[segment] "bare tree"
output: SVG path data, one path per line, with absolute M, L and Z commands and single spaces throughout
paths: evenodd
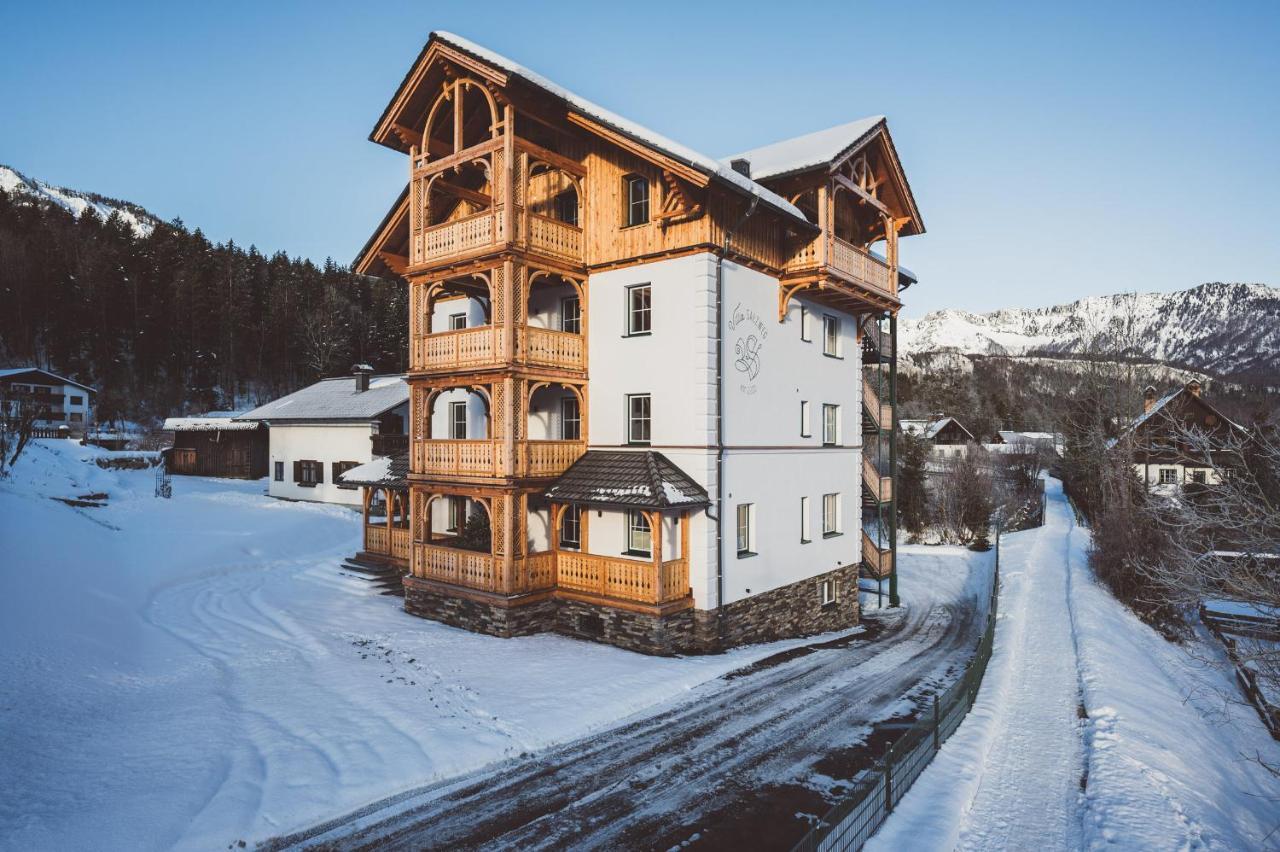
M 975 446 L 957 456 L 947 458 L 936 473 L 931 474 L 932 490 L 932 516 L 943 543 L 968 544 L 986 535 L 990 516 L 993 510 L 991 465 L 984 449 Z
M 0 387 L 0 479 L 6 478 L 28 444 L 34 430 L 34 425 L 39 413 L 39 406 L 24 396 L 13 391 L 6 385 Z

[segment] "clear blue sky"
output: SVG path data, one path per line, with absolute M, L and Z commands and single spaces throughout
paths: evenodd
M 903 242 L 903 261 L 923 278 L 907 295 L 910 316 L 943 306 L 973 309 L 1052 304 L 1091 294 L 1184 288 L 1207 280 L 1280 281 L 1280 3 L 1009 3 L 636 3 L 206 3 L 106 4 L 5 1 L 0 69 L 0 160 L 35 178 L 132 200 L 165 218 L 178 216 L 214 239 L 349 263 L 406 180 L 405 158 L 367 142 L 366 136 L 432 29 L 449 29 L 497 50 L 591 99 L 716 157 L 874 113 L 886 113 L 929 233 Z

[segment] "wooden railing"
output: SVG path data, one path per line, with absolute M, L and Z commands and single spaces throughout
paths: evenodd
M 527 224 L 522 226 L 522 235 L 527 235 L 526 245 L 530 250 L 580 263 L 583 256 L 583 230 L 575 225 L 552 218 L 531 212 L 526 214 Z
M 862 462 L 864 483 L 877 503 L 883 503 L 892 500 L 892 478 L 888 476 L 881 476 L 875 464 L 864 454 Z
M 528 363 L 534 365 L 570 369 L 585 369 L 585 340 L 583 335 L 551 329 L 539 328 L 530 326 L 522 329 L 522 352 Z
M 501 328 L 486 325 L 415 336 L 411 343 L 411 370 L 418 371 L 473 369 L 500 366 L 506 363 L 507 355 Z M 524 361 L 530 365 L 566 369 L 585 369 L 585 342 L 584 335 L 529 326 L 519 329 L 520 350 Z
M 413 576 L 486 591 L 501 591 L 500 562 L 491 554 L 418 542 L 412 545 L 413 550 L 412 571 Z
M 410 558 L 411 552 L 411 531 L 407 528 L 392 528 L 391 533 L 391 542 L 390 555 L 396 559 L 401 559 L 407 562 Z
M 388 530 L 385 524 L 366 524 L 364 528 L 364 550 L 370 553 L 389 554 Z
M 561 474 L 585 452 L 585 443 L 581 441 L 534 440 L 517 442 L 514 469 L 510 468 L 503 452 L 503 442 L 498 440 L 474 440 L 430 439 L 414 442 L 411 463 L 413 472 L 440 475 L 492 477 L 517 476 L 555 476 Z
M 872 421 L 878 430 L 891 428 L 893 420 L 892 406 L 881 402 L 878 395 L 868 379 L 864 374 L 863 381 L 863 400 L 864 408 L 870 415 Z
M 559 588 L 606 597 L 651 604 L 658 604 L 677 600 L 689 594 L 688 562 L 684 559 L 669 560 L 656 567 L 652 562 L 578 553 L 569 551 L 560 551 L 557 555 L 556 584 Z M 662 595 L 659 594 L 658 570 L 662 572 Z
M 896 295 L 896 288 L 889 265 L 873 257 L 867 252 L 837 237 L 831 236 L 827 263 L 830 267 L 853 278 L 858 282 L 889 295 Z
M 881 549 L 865 530 L 862 533 L 862 556 L 864 564 L 871 575 L 877 577 L 885 577 L 893 572 L 893 551 L 886 549 Z
M 897 290 L 895 277 L 886 263 L 873 256 L 869 252 L 831 234 L 822 234 L 811 242 L 796 249 L 786 264 L 786 272 L 795 272 L 812 269 L 823 265 L 854 280 L 861 285 L 888 295 L 896 297 Z
M 391 456 L 408 451 L 408 435 L 400 434 L 386 434 L 380 433 L 371 435 L 371 450 L 373 456 Z

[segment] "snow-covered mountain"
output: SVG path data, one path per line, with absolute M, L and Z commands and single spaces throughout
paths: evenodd
M 908 357 L 944 352 L 966 355 L 1047 355 L 1149 360 L 1224 376 L 1243 375 L 1280 376 L 1280 289 L 1260 284 L 1207 283 L 1187 290 L 1169 293 L 1123 294 L 1087 298 L 1065 305 L 1036 309 L 1007 309 L 981 314 L 951 309 L 933 312 L 919 320 L 900 320 L 901 349 Z
M 91 208 L 104 219 L 114 212 L 139 236 L 148 236 L 160 220 L 141 206 L 92 193 L 55 186 L 29 177 L 8 166 L 0 164 L 0 190 L 61 206 L 78 217 Z

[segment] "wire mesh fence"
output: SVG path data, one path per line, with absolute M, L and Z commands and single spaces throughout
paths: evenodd
M 860 849 L 885 821 L 896 803 L 909 789 L 947 740 L 958 728 L 975 701 L 992 652 L 998 604 L 1001 534 L 997 525 L 995 548 L 995 567 L 985 627 L 974 654 L 961 677 L 940 695 L 935 695 L 931 707 L 889 746 L 882 758 L 853 780 L 853 789 L 820 820 L 794 848 L 793 852 L 837 852 Z

